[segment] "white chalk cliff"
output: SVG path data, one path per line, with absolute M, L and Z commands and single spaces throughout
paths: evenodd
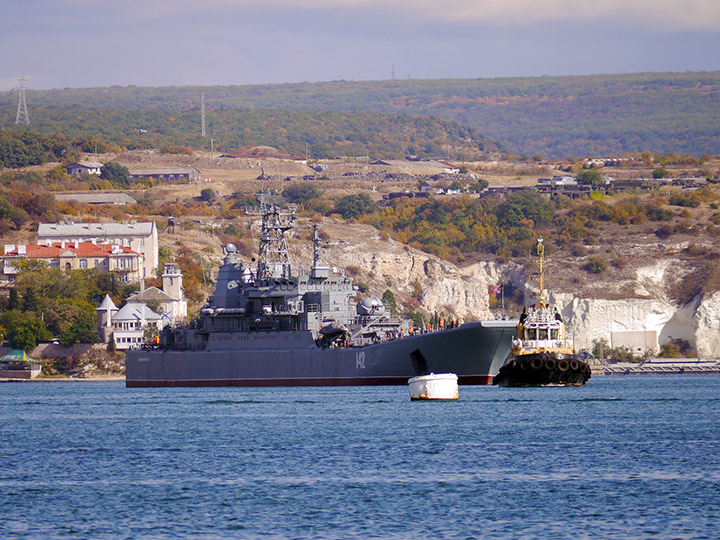
M 480 262 L 466 266 L 459 266 L 391 240 L 381 238 L 374 228 L 354 225 L 352 235 L 336 229 L 322 254 L 326 262 L 336 261 L 338 267 L 356 275 L 356 280 L 367 284 L 378 297 L 387 287 L 396 293 L 398 301 L 429 313 L 437 312 L 452 313 L 468 320 L 488 318 L 496 315 L 490 311 L 488 290 L 503 281 L 525 289 L 529 299 L 532 286 L 528 284 L 524 269 L 515 263 Z M 628 287 L 635 292 L 625 298 L 580 297 L 567 292 L 555 293 L 549 291 L 550 299 L 560 310 L 578 349 L 590 349 L 594 340 L 605 339 L 612 345 L 612 337 L 624 333 L 655 333 L 656 343 L 647 345 L 656 348 L 672 339 L 686 339 L 697 351 L 700 358 L 720 358 L 720 292 L 710 295 L 699 295 L 685 305 L 677 305 L 670 300 L 666 291 L 667 275 L 679 272 L 672 259 L 660 259 L 653 264 L 638 268 Z

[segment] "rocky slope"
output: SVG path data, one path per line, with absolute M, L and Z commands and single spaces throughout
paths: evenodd
M 643 346 L 657 350 L 660 345 L 674 339 L 687 340 L 701 358 L 717 358 L 720 354 L 720 293 L 697 295 L 684 305 L 670 299 L 670 287 L 678 273 L 683 274 L 687 265 L 682 259 L 667 256 L 621 274 L 611 273 L 603 277 L 578 276 L 578 294 L 566 291 L 573 285 L 563 284 L 561 293 L 550 291 L 550 299 L 560 310 L 578 349 L 591 349 L 594 340 L 605 339 L 611 345 L 619 345 L 629 336 L 648 340 Z M 457 266 L 384 237 L 372 227 L 355 224 L 351 225 L 327 221 L 322 227 L 328 237 L 322 256 L 322 261 L 354 275 L 356 281 L 367 285 L 372 294 L 380 296 L 385 289 L 392 290 L 400 303 L 428 313 L 451 313 L 467 320 L 493 318 L 504 315 L 497 309 L 491 309 L 489 289 L 501 282 L 523 292 L 525 302 L 531 301 L 534 285 L 532 270 L 517 263 L 480 262 L 464 266 Z M 614 295 L 609 299 L 595 293 L 603 290 L 623 290 L 630 293 L 619 299 Z M 304 246 L 302 260 L 309 261 L 309 249 Z

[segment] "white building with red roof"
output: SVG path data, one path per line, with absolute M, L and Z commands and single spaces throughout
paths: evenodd
M 63 242 L 67 244 L 77 242 L 91 242 L 95 244 L 112 244 L 130 248 L 134 251 L 143 255 L 143 269 L 142 278 L 153 276 L 159 264 L 159 248 L 157 227 L 154 222 L 133 222 L 126 223 L 40 223 L 38 227 L 38 244 Z
M 129 283 L 140 283 L 143 277 L 144 259 L 143 255 L 126 246 L 122 246 L 115 244 L 98 244 L 91 242 L 47 242 L 43 244 L 5 244 L 4 253 L 0 258 L 1 264 L 0 284 L 7 286 L 12 284 L 18 271 L 18 261 L 35 260 L 44 261 L 51 268 L 60 268 L 65 270 L 86 269 L 95 269 L 101 273 L 117 273 L 123 281 Z

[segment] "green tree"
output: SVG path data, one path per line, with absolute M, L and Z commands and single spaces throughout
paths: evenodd
M 160 246 L 158 249 L 159 261 L 158 266 L 156 270 L 156 277 L 161 278 L 164 271 L 164 268 L 167 263 L 171 262 L 173 255 L 171 250 L 165 246 Z
M 346 196 L 337 201 L 335 210 L 345 219 L 358 218 L 363 215 L 370 213 L 374 209 L 374 204 L 370 196 L 365 193 L 361 193 L 359 194 Z
M 99 340 L 99 335 L 97 329 L 97 318 L 96 311 L 93 305 L 83 301 L 79 301 L 74 303 L 77 305 L 74 314 L 75 319 L 67 330 L 62 333 L 59 337 L 59 343 L 63 346 L 67 347 L 76 343 L 97 343 Z
M 6 332 L 6 338 L 11 347 L 28 351 L 34 348 L 39 341 L 48 340 L 50 336 L 40 316 L 34 312 L 22 312 L 18 310 L 10 310 L 3 314 L 1 320 Z
M 212 189 L 208 188 L 204 188 L 200 193 L 200 198 L 202 201 L 209 202 L 213 201 L 215 198 L 215 193 Z
M 509 227 L 518 226 L 522 220 L 527 219 L 531 220 L 536 225 L 551 224 L 553 217 L 553 208 L 551 203 L 544 197 L 533 190 L 525 189 L 520 191 L 510 193 L 505 202 L 498 207 L 497 213 L 499 221 L 502 226 Z
M 397 314 L 398 312 L 396 299 L 394 293 L 390 289 L 386 289 L 383 294 L 381 300 L 388 308 L 393 315 Z
M 15 209 L 14 207 L 4 196 L 0 195 L 0 219 L 10 218 L 11 214 Z
M 31 219 L 28 213 L 24 210 L 20 208 L 14 208 L 11 212 L 9 218 L 15 225 L 18 230 Z
M 473 185 L 473 189 L 477 192 L 479 193 L 483 191 L 489 186 L 489 182 L 487 180 L 483 179 L 478 179 L 476 183 Z
M 290 186 L 283 190 L 282 194 L 285 199 L 291 203 L 303 204 L 312 199 L 318 199 L 322 197 L 323 192 L 313 184 L 308 182 L 298 183 Z
M 670 173 L 667 169 L 663 168 L 656 168 L 656 169 L 652 171 L 652 177 L 656 179 L 658 179 L 667 178 L 670 174 Z
M 585 185 L 589 185 L 595 188 L 599 187 L 604 185 L 604 181 L 601 172 L 597 169 L 591 168 L 593 169 L 586 169 L 579 172 L 576 176 L 576 180 L 578 184 Z
M 130 185 L 131 179 L 128 168 L 116 162 L 107 162 L 101 169 L 100 178 L 105 179 L 117 184 L 124 186 Z

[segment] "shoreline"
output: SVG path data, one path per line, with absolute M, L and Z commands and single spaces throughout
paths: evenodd
M 99 375 L 101 376 L 77 377 L 38 377 L 31 379 L 9 378 L 4 378 L 0 379 L 0 383 L 27 383 L 50 382 L 106 382 L 125 381 L 125 375 Z

